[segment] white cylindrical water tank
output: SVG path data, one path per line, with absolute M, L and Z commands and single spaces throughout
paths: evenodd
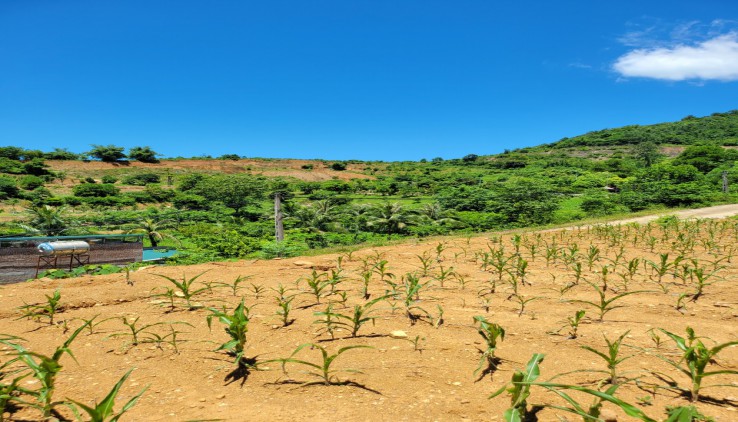
M 52 256 L 57 255 L 68 255 L 85 253 L 89 251 L 90 246 L 87 242 L 81 241 L 55 241 L 53 242 L 46 242 L 39 244 L 37 248 L 39 253 Z

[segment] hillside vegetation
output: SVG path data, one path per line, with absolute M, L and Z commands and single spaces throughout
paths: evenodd
M 735 202 L 738 152 L 733 149 L 738 131 L 738 110 L 701 118 L 687 117 L 679 122 L 601 130 L 550 144 L 487 156 L 469 154 L 459 159 L 434 158 L 417 162 L 386 162 L 260 159 L 229 154 L 219 157 L 161 159 L 150 146 L 131 148 L 126 155 L 123 147 L 94 145 L 92 150 L 80 155 L 62 149 L 46 152 L 12 146 L 0 147 L 0 198 L 3 202 L 2 235 L 61 235 L 133 232 L 146 233 L 147 245 L 176 247 L 180 252 L 172 263 L 193 263 L 231 258 L 288 256 L 328 247 L 347 247 L 364 243 L 379 244 L 399 238 L 466 233 L 574 222 L 589 218 L 671 207 L 689 207 Z M 274 195 L 282 198 L 286 236 L 283 242 L 274 241 Z

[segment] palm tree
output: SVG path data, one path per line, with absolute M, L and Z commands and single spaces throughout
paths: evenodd
M 433 225 L 462 225 L 454 215 L 453 211 L 443 209 L 438 202 L 433 203 L 429 203 L 420 208 L 418 212 L 421 217 L 429 222 Z
M 312 232 L 336 231 L 340 229 L 339 224 L 335 220 L 339 216 L 335 206 L 326 200 L 321 201 L 317 201 L 305 206 L 300 206 L 292 211 L 288 218 L 296 221 L 298 226 L 305 228 Z
M 20 224 L 21 227 L 29 231 L 42 234 L 49 236 L 56 236 L 68 229 L 68 222 L 64 215 L 66 211 L 66 206 L 54 207 L 47 205 L 31 206 L 24 208 L 30 217 L 29 221 L 25 224 Z
M 369 212 L 369 216 L 367 220 L 367 226 L 371 228 L 375 228 L 378 232 L 387 234 L 402 233 L 408 225 L 415 224 L 416 220 L 415 216 L 409 211 L 405 209 L 398 203 L 393 203 L 386 202 L 373 206 Z
M 146 235 L 150 242 L 152 247 L 156 247 L 166 238 L 170 238 L 178 241 L 174 236 L 160 231 L 172 222 L 169 220 L 162 220 L 158 221 L 151 218 L 141 218 L 135 223 L 135 227 L 128 230 L 128 233 L 142 233 Z

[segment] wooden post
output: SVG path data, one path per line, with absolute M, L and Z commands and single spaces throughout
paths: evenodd
M 275 193 L 274 202 L 275 226 L 275 238 L 277 242 L 284 241 L 283 216 L 281 209 L 281 193 Z
M 722 174 L 722 192 L 726 194 L 728 193 L 728 173 L 727 171 L 723 171 Z

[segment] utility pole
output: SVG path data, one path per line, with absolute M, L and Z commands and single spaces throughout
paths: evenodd
M 725 194 L 729 193 L 728 192 L 728 173 L 727 171 L 723 171 L 722 174 L 722 192 Z
M 277 242 L 283 241 L 284 239 L 283 216 L 281 208 L 281 195 L 280 191 L 275 193 L 274 202 L 275 226 L 275 238 Z

